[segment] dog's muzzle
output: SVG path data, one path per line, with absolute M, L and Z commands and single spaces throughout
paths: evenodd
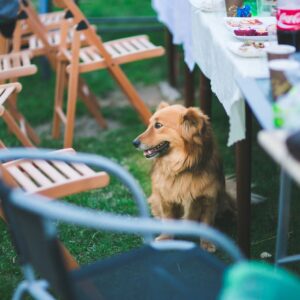
M 154 147 L 145 149 L 144 151 L 144 155 L 145 157 L 151 159 L 149 158 L 154 158 L 159 156 L 165 154 L 169 148 L 170 143 L 166 141 L 164 142 L 163 142 Z

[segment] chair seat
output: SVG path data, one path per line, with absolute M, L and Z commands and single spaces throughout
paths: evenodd
M 115 40 L 104 43 L 104 46 L 113 59 L 115 63 L 122 64 L 144 59 L 160 56 L 164 54 L 164 48 L 160 46 L 157 46 L 150 42 L 148 36 L 144 35 L 143 35 Z M 81 73 L 88 72 L 107 67 L 107 65 L 104 59 L 99 52 L 99 50 L 94 46 L 88 46 L 80 49 L 79 58 L 80 56 L 79 72 Z M 71 51 L 66 51 L 67 58 L 71 61 Z M 67 72 L 69 72 L 70 66 L 67 67 Z
M 91 189 L 103 187 L 107 185 L 110 180 L 106 172 L 96 172 L 85 164 L 68 164 L 63 162 L 45 161 L 42 160 L 36 161 L 16 160 L 2 164 L 2 169 L 8 172 L 7 181 L 20 187 L 29 194 L 36 193 L 51 197 L 61 197 L 84 191 Z M 64 149 L 57 151 L 57 153 L 72 154 L 76 152 L 72 149 Z M 15 182 L 11 182 L 11 177 Z
M 31 54 L 29 51 L 19 51 L 21 52 L 16 52 L 8 54 L 0 55 L 0 81 L 4 81 L 8 79 L 15 78 L 17 78 L 34 74 L 37 72 L 37 67 L 30 62 Z
M 144 299 L 206 299 L 204 300 L 216 299 L 221 288 L 223 275 L 226 265 L 216 258 L 198 247 L 187 250 L 157 250 L 149 246 L 144 246 L 142 248 L 125 253 L 82 267 L 78 270 L 74 270 L 70 274 L 77 288 L 76 293 L 79 299 Z

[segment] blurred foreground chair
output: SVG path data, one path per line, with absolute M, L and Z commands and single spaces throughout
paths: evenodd
M 62 42 L 59 64 L 57 70 L 57 76 L 55 106 L 53 124 L 53 137 L 58 139 L 60 132 L 60 125 L 61 121 L 65 124 L 64 145 L 66 147 L 72 146 L 73 139 L 79 74 L 103 69 L 107 69 L 110 74 L 120 87 L 145 124 L 148 124 L 151 112 L 138 94 L 136 90 L 122 70 L 120 65 L 123 64 L 160 56 L 164 54 L 164 49 L 151 43 L 146 35 L 136 36 L 111 41 L 103 43 L 100 37 L 91 26 L 88 21 L 73 0 L 59 0 L 60 4 L 65 6 L 65 7 L 73 17 L 76 27 L 73 35 L 72 46 L 70 50 L 63 46 L 67 43 Z M 66 72 L 69 78 L 68 87 L 67 109 L 66 114 L 63 111 L 64 82 Z M 89 46 L 85 47 L 81 47 L 82 36 L 84 36 Z
M 77 300 L 83 299 L 216 299 L 220 290 L 223 273 L 227 266 L 224 262 L 208 253 L 192 242 L 179 240 L 154 242 L 153 235 L 162 232 L 180 237 L 185 236 L 201 237 L 212 242 L 227 252 L 233 261 L 241 261 L 243 257 L 237 247 L 221 233 L 205 225 L 186 221 L 160 221 L 149 218 L 145 196 L 136 182 L 128 172 L 115 163 L 103 157 L 92 155 L 83 155 L 69 156 L 37 151 L 13 150 L 9 152 L 0 151 L 0 160 L 10 160 L 22 157 L 28 159 L 59 160 L 70 163 L 82 163 L 89 164 L 102 169 L 118 178 L 130 191 L 140 210 L 140 217 L 119 216 L 112 214 L 95 212 L 89 209 L 59 202 L 54 202 L 40 196 L 30 197 L 18 190 L 12 190 L 2 185 L 0 189 L 0 196 L 3 201 L 15 246 L 21 258 L 23 273 L 26 279 L 18 286 L 13 299 L 20 299 L 25 290 L 36 299 L 55 299 L 47 290 L 48 287 L 59 299 Z M 100 230 L 120 232 L 143 236 L 145 245 L 137 249 L 96 262 L 68 272 L 63 260 L 60 246 L 57 239 L 57 222 L 61 222 Z M 40 279 L 39 281 L 34 275 L 35 270 Z
M 38 194 L 47 196 L 60 198 L 65 196 L 69 196 L 74 194 L 104 187 L 108 185 L 109 181 L 109 177 L 107 173 L 102 171 L 96 171 L 84 164 L 68 163 L 60 162 L 52 160 L 31 160 L 20 159 L 0 163 L 0 173 L 5 182 L 11 186 L 20 188 L 28 195 Z M 78 266 L 76 260 L 69 254 L 68 250 L 64 248 L 64 253 L 67 264 L 70 269 Z M 63 149 L 52 152 L 57 156 L 64 155 L 74 155 L 77 153 L 72 149 Z M 0 140 L 0 148 L 4 148 L 8 152 L 10 152 L 10 148 L 5 148 L 4 142 Z M 5 219 L 1 206 L 1 200 L 0 203 L 0 218 Z

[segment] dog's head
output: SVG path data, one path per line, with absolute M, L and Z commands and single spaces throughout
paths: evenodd
M 146 131 L 141 134 L 133 141 L 133 145 L 137 148 L 144 151 L 144 156 L 147 158 L 151 158 L 162 157 L 173 153 L 178 155 L 179 154 L 188 153 L 194 147 L 202 148 L 201 146 L 205 141 L 208 134 L 211 140 L 211 132 L 208 117 L 201 112 L 199 108 L 186 108 L 181 105 L 170 105 L 164 102 L 163 102 L 158 106 L 157 110 L 150 119 L 150 123 Z

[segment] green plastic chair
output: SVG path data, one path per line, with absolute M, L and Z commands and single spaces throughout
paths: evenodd
M 257 262 L 243 263 L 237 264 L 230 268 L 225 274 L 223 288 L 218 300 L 280 300 L 284 299 L 293 300 L 300 300 L 300 278 L 281 268 L 275 268 L 272 266 L 265 263 Z

